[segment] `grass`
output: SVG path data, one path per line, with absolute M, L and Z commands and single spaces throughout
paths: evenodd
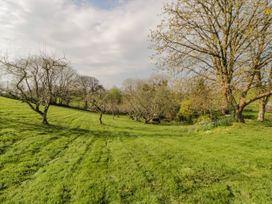
M 32 111 L 24 104 L 18 101 L 4 98 L 0 98 L 0 203 L 145 203 L 272 203 L 272 123 L 268 121 L 264 124 L 248 120 L 246 125 L 236 124 L 226 127 L 219 127 L 209 130 L 202 130 L 194 131 L 194 127 L 186 126 L 169 126 L 147 125 L 131 121 L 124 116 L 113 120 L 111 116 L 104 116 L 105 125 L 99 125 L 98 118 L 96 114 L 59 107 L 52 107 L 49 114 L 50 127 L 41 125 L 39 116 Z

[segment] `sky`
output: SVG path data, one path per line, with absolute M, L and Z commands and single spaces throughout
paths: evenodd
M 32 54 L 36 54 L 43 50 L 56 55 L 64 55 L 71 63 L 73 67 L 78 73 L 86 75 L 94 76 L 99 79 L 102 84 L 107 87 L 116 86 L 120 86 L 125 79 L 130 78 L 145 78 L 158 70 L 150 59 L 152 52 L 148 38 L 151 29 L 154 29 L 161 20 L 162 7 L 168 0 L 49 0 L 0 0 L 0 49 L 1 55 L 8 55 L 12 57 L 23 57 Z

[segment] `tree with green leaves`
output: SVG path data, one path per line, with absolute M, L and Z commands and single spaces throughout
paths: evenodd
M 257 91 L 258 81 L 258 74 L 262 72 L 261 76 L 267 76 L 267 72 L 271 70 L 272 54 L 271 44 L 272 38 L 272 15 L 266 14 L 271 2 L 271 0 L 265 0 L 261 2 L 258 0 L 234 0 L 230 1 L 224 0 L 177 0 L 173 3 L 167 4 L 164 9 L 166 17 L 157 28 L 151 34 L 151 38 L 155 52 L 154 58 L 159 66 L 166 69 L 170 72 L 175 74 L 180 73 L 182 77 L 197 75 L 219 84 L 228 109 L 232 110 L 237 121 L 244 122 L 243 111 L 250 104 L 256 101 L 272 95 L 272 89 L 270 88 Z M 267 79 L 262 77 L 262 81 Z

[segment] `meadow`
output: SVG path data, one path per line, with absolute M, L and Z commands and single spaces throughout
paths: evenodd
M 49 126 L 42 125 L 40 117 L 25 104 L 18 101 L 0 97 L 0 203 L 145 203 L 272 203 L 272 121 L 261 123 L 248 119 L 246 124 L 234 124 L 230 126 L 213 128 L 208 130 L 196 128 L 192 126 L 170 125 L 149 125 L 133 121 L 124 116 L 114 119 L 110 116 L 104 116 L 105 125 L 99 125 L 98 114 L 58 107 L 51 107 L 49 114 Z

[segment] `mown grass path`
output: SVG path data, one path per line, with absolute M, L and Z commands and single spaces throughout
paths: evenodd
M 245 125 L 234 124 L 230 127 L 222 127 L 207 131 L 194 131 L 194 127 L 147 125 L 131 121 L 125 117 L 121 117 L 114 120 L 109 116 L 105 116 L 105 125 L 99 125 L 98 116 L 87 112 L 55 107 L 50 110 L 49 116 L 50 126 L 44 126 L 40 124 L 40 118 L 25 105 L 21 102 L 0 97 L 0 203 L 145 203 L 272 203 L 272 125 L 270 121 L 263 124 L 250 121 Z

